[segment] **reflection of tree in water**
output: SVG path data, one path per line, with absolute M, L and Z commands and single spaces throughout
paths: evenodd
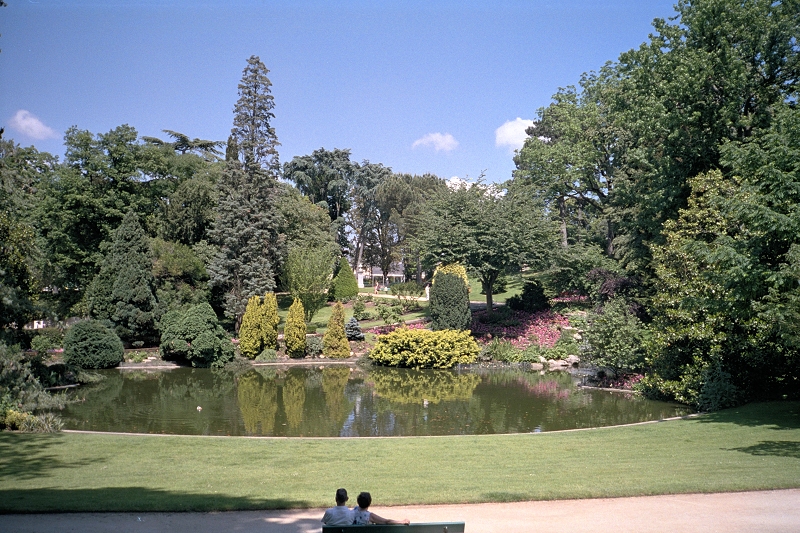
M 345 391 L 350 375 L 350 369 L 347 367 L 329 367 L 322 370 L 322 389 L 324 393 L 328 419 L 339 425 L 345 419 L 350 408 L 350 405 L 346 398 Z
M 293 369 L 288 372 L 283 384 L 282 395 L 284 410 L 289 426 L 291 430 L 297 430 L 303 419 L 303 413 L 306 394 L 304 373 L 298 372 Z
M 250 435 L 272 435 L 274 431 L 276 413 L 278 408 L 277 399 L 277 386 L 273 376 L 265 380 L 259 372 L 253 370 L 239 377 L 237 392 L 238 402 L 244 423 L 246 433 Z
M 434 404 L 444 401 L 465 401 L 471 398 L 474 390 L 481 380 L 480 376 L 470 373 L 459 374 L 451 371 L 443 370 L 417 370 L 403 369 L 377 368 L 370 372 L 369 377 L 374 386 L 375 393 L 382 398 L 394 403 L 409 404 L 422 404 L 425 400 L 430 404 Z

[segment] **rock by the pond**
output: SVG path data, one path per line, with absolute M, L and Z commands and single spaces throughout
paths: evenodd
M 570 355 L 565 360 L 569 366 L 576 366 L 580 362 L 580 358 L 578 356 L 574 355 Z
M 543 370 L 544 366 L 542 363 L 531 363 L 531 369 L 534 370 Z
M 552 360 L 552 359 L 547 361 L 547 363 L 551 369 L 556 368 L 565 368 L 570 365 L 564 360 Z

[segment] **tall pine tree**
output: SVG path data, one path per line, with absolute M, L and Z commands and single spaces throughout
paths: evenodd
M 279 270 L 285 240 L 280 231 L 282 221 L 276 206 L 278 192 L 277 181 L 280 166 L 277 151 L 279 145 L 275 131 L 272 125 L 274 102 L 270 91 L 271 83 L 267 76 L 268 71 L 257 56 L 250 56 L 238 87 L 239 98 L 234 108 L 234 124 L 226 153 L 226 168 L 218 183 L 219 203 L 215 225 L 209 235 L 219 250 L 209 266 L 211 283 L 225 290 L 225 314 L 236 320 L 237 330 L 249 298 L 273 290 L 275 286 L 275 275 Z

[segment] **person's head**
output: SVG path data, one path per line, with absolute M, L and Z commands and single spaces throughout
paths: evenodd
M 348 495 L 346 489 L 342 488 L 338 488 L 336 492 L 336 496 L 335 497 L 337 505 L 340 505 L 345 503 L 348 499 Z
M 362 509 L 367 509 L 371 504 L 372 499 L 370 493 L 366 492 L 362 492 L 358 495 L 357 500 L 358 506 Z

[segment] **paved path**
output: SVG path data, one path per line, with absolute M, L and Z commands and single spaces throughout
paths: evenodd
M 448 505 L 413 507 L 373 507 L 380 515 L 395 518 L 408 518 L 415 522 L 436 521 L 465 521 L 467 533 L 513 533 L 518 532 L 577 533 L 696 533 L 736 533 L 740 532 L 779 533 L 800 532 L 800 489 L 775 491 L 657 496 L 629 498 L 528 502 L 467 505 Z M 0 532 L 23 533 L 76 532 L 97 533 L 101 532 L 138 533 L 172 532 L 179 533 L 320 533 L 321 509 L 293 511 L 261 511 L 210 513 L 88 513 L 20 515 L 0 515 Z

